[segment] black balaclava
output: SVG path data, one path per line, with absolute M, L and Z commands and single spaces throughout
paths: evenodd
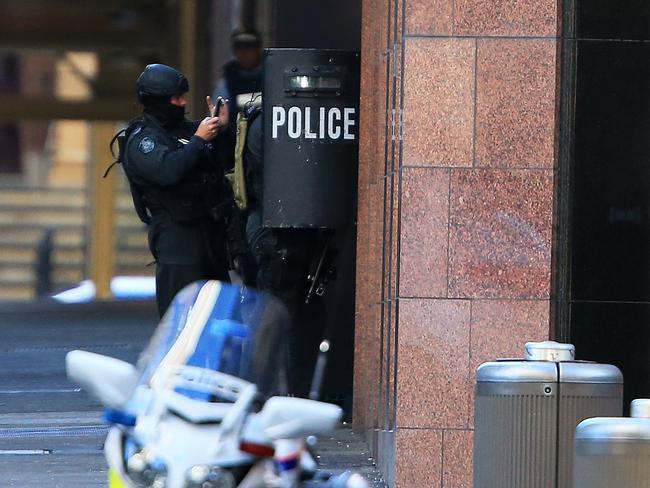
M 184 119 L 185 113 L 185 107 L 175 105 L 171 104 L 171 97 L 146 96 L 141 99 L 144 106 L 144 114 L 154 117 L 165 129 L 173 129 L 179 126 Z

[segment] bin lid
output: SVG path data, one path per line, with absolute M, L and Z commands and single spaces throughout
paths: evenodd
M 527 342 L 525 345 L 525 353 L 524 358 L 529 361 L 549 361 L 554 362 L 567 361 L 571 361 L 575 359 L 575 347 L 571 344 L 560 343 L 553 341 L 543 341 L 541 342 Z
M 519 360 L 512 360 L 510 361 L 503 361 L 483 363 L 477 370 L 476 376 L 477 382 L 513 382 L 524 383 L 528 382 L 537 383 L 552 383 L 557 381 L 557 369 L 555 364 L 550 362 L 539 362 Z
M 650 441 L 650 419 L 642 418 L 595 417 L 582 421 L 576 428 L 575 440 L 584 442 L 623 441 Z
M 631 417 L 636 418 L 641 418 L 650 419 L 650 399 L 636 399 L 631 402 Z
M 578 361 L 576 362 L 561 362 L 559 365 L 559 380 L 563 383 L 610 384 L 623 384 L 623 376 L 620 370 L 616 366 L 605 364 Z

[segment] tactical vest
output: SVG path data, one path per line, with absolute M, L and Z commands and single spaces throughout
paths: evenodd
M 210 216 L 217 220 L 222 220 L 225 208 L 228 204 L 228 199 L 224 192 L 223 178 L 218 171 L 210 171 L 203 162 L 194 168 L 176 184 L 165 188 L 136 179 L 130 173 L 128 164 L 123 165 L 130 187 L 135 209 L 140 219 L 145 223 L 150 223 L 151 219 L 160 216 L 167 216 L 171 221 L 180 223 L 189 222 L 205 217 Z M 148 128 L 156 130 L 157 134 L 162 135 L 167 139 L 167 143 L 171 148 L 184 146 L 178 139 L 141 119 L 134 122 L 125 130 L 123 141 L 120 145 L 120 155 L 118 160 L 123 163 L 129 138 Z M 215 164 L 210 166 L 219 167 Z

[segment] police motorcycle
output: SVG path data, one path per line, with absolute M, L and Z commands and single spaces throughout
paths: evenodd
M 286 312 L 278 300 L 255 290 L 214 281 L 203 281 L 190 284 L 176 296 L 135 366 L 117 359 L 79 350 L 71 351 L 66 358 L 67 375 L 105 406 L 104 419 L 112 424 L 103 448 L 109 468 L 109 488 L 368 488 L 368 482 L 359 474 L 348 472 L 332 476 L 317 474 L 315 462 L 305 441 L 308 437 L 331 432 L 339 423 L 342 412 L 338 406 L 301 398 L 283 396 Z

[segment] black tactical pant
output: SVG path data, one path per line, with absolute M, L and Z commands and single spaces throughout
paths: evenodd
M 209 219 L 205 219 L 188 223 L 177 223 L 165 218 L 153 219 L 149 227 L 149 247 L 156 261 L 156 295 L 159 314 L 162 317 L 178 292 L 192 282 L 203 280 L 229 281 L 225 231 L 222 226 Z
M 318 256 L 319 244 L 319 234 L 317 230 L 307 229 L 271 229 L 259 227 L 259 221 L 251 220 L 247 230 L 250 236 L 251 251 L 257 265 L 256 285 L 258 289 L 271 293 L 280 299 L 287 308 L 290 316 L 287 359 L 289 387 L 291 394 L 306 397 L 309 393 L 318 351 L 318 346 L 323 337 L 326 315 L 321 296 L 312 296 L 309 305 L 305 303 L 309 285 L 307 278 Z

